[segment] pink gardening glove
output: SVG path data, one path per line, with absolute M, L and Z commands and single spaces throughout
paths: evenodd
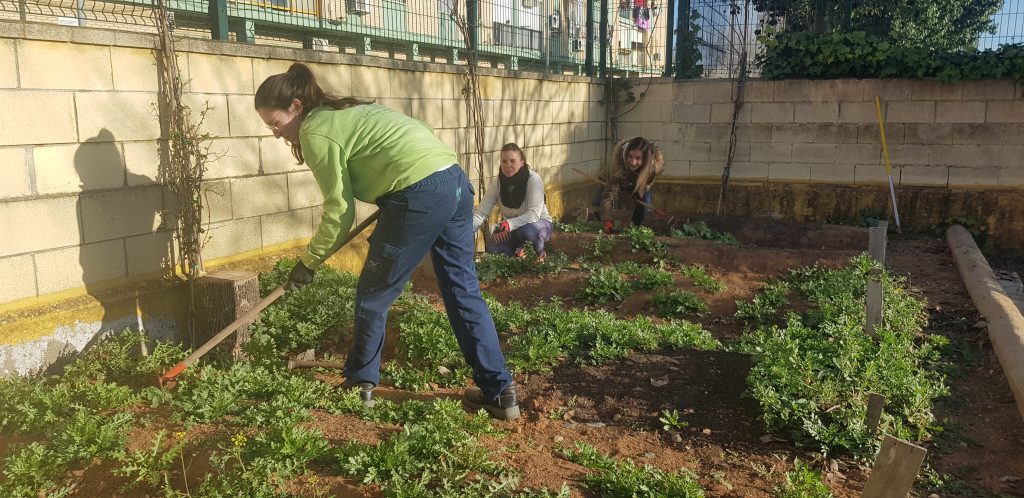
M 492 235 L 493 241 L 500 243 L 504 243 L 510 239 L 510 228 L 507 220 L 504 220 L 496 226 Z

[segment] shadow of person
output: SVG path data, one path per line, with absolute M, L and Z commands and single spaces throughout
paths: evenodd
M 148 303 L 154 299 L 141 282 L 158 278 L 167 266 L 172 245 L 170 232 L 160 229 L 162 206 L 161 187 L 154 181 L 160 163 L 155 144 L 118 143 L 110 130 L 105 128 L 80 144 L 74 155 L 74 167 L 78 176 L 80 193 L 77 202 L 78 229 L 80 238 L 78 249 L 78 267 L 68 263 L 66 279 L 67 288 L 82 285 L 103 311 L 100 320 L 89 320 L 89 313 L 61 338 L 63 345 L 57 339 L 48 346 L 48 372 L 58 372 L 78 355 L 112 332 L 120 332 L 126 329 L 146 330 Z M 137 147 L 133 165 L 127 165 L 121 147 Z M 151 154 L 143 153 L 147 146 L 153 150 Z M 146 346 L 144 342 L 139 345 L 144 354 Z M 139 173 L 152 172 L 153 177 Z

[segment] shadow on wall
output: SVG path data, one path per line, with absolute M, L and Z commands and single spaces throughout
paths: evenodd
M 114 282 L 144 275 L 158 275 L 169 267 L 172 255 L 172 238 L 170 232 L 162 229 L 162 199 L 161 188 L 152 177 L 131 172 L 126 166 L 119 143 L 110 131 L 104 128 L 95 136 L 84 141 L 74 154 L 74 166 L 79 178 L 81 192 L 77 202 L 78 229 L 81 241 L 78 264 L 86 291 L 102 307 L 102 317 L 97 321 L 81 320 L 59 340 L 54 340 L 46 347 L 47 373 L 59 372 L 78 355 L 111 333 L 130 329 L 146 331 L 150 339 L 168 329 L 165 318 L 148 313 L 159 293 L 145 292 L 145 285 L 115 286 Z M 151 160 L 156 163 L 155 150 Z M 69 282 L 76 280 L 69 275 Z M 75 269 L 69 264 L 69 272 Z

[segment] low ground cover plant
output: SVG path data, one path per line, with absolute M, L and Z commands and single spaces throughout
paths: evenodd
M 553 221 L 553 225 L 556 230 L 567 233 L 580 233 L 597 232 L 601 231 L 602 227 L 601 223 L 595 221 L 583 220 L 584 221 L 578 220 L 568 223 L 567 223 L 557 219 Z
M 656 315 L 665 318 L 669 318 L 682 316 L 690 314 L 697 314 L 706 312 L 708 308 L 706 303 L 696 295 L 690 292 L 682 290 L 673 290 L 675 291 L 660 292 L 652 298 L 652 304 Z
M 633 291 L 633 287 L 615 267 L 609 266 L 598 268 L 587 277 L 583 288 L 580 292 L 581 297 L 591 304 L 601 304 L 609 302 L 620 302 Z
M 657 255 L 663 254 L 665 250 L 665 245 L 657 239 L 656 235 L 650 227 L 633 225 L 626 228 L 622 231 L 622 237 L 628 242 L 633 253 L 637 253 L 642 252 Z
M 707 226 L 705 222 L 701 221 L 693 223 L 684 223 L 669 231 L 669 236 L 676 238 L 683 238 L 709 240 L 730 245 L 738 245 L 737 239 L 730 233 L 717 231 Z
M 794 462 L 794 469 L 786 474 L 785 479 L 782 485 L 776 487 L 774 491 L 777 498 L 832 498 L 833 495 L 827 485 L 823 483 L 819 474 L 802 462 L 798 460 Z
M 532 246 L 528 245 L 523 258 L 516 258 L 503 255 L 484 253 L 477 258 L 476 264 L 478 279 L 483 282 L 490 282 L 499 279 L 508 279 L 523 275 L 537 275 L 557 273 L 566 268 L 569 263 L 568 257 L 563 253 L 555 251 L 547 251 L 547 255 L 544 261 L 537 261 L 537 255 Z
M 695 474 L 688 469 L 682 468 L 672 472 L 667 472 L 648 465 L 638 466 L 631 460 L 618 461 L 599 452 L 593 447 L 584 443 L 577 443 L 575 448 L 568 448 L 563 451 L 569 459 L 592 470 L 584 479 L 586 486 L 599 496 L 613 498 L 699 498 L 704 496 L 704 490 L 697 481 Z
M 948 392 L 941 375 L 934 369 L 945 341 L 944 337 L 921 334 L 926 318 L 923 302 L 912 295 L 903 279 L 886 272 L 882 277 L 885 299 L 883 324 L 879 330 L 880 340 L 876 343 L 862 329 L 865 311 L 864 298 L 867 272 L 877 263 L 865 254 L 852 259 L 849 265 L 840 269 L 806 268 L 793 271 L 784 280 L 765 290 L 773 295 L 761 301 L 773 304 L 764 308 L 785 311 L 784 324 L 776 325 L 755 319 L 741 341 L 741 349 L 755 356 L 756 363 L 748 378 L 750 393 L 761 403 L 766 430 L 789 436 L 799 445 L 815 449 L 826 455 L 846 454 L 865 459 L 871 458 L 879 445 L 879 436 L 868 432 L 864 423 L 868 390 L 887 397 L 882 423 L 886 432 L 897 437 L 918 441 L 930 436 L 934 422 L 931 403 Z M 804 311 L 798 313 L 780 299 L 785 287 L 803 302 Z
M 696 265 L 687 265 L 682 267 L 681 273 L 693 280 L 694 284 L 712 293 L 722 292 L 726 290 L 726 286 L 720 281 L 710 276 L 704 268 Z
M 644 265 L 631 262 L 626 262 L 615 265 L 615 268 L 623 273 L 633 276 L 632 287 L 637 290 L 649 291 L 672 286 L 674 282 L 673 275 L 670 271 L 666 270 L 664 262 L 660 262 L 656 265 Z

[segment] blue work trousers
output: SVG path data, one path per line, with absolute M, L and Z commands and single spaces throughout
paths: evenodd
M 379 383 L 381 358 L 388 310 L 399 295 L 417 265 L 429 249 L 448 318 L 466 362 L 473 370 L 474 380 L 486 399 L 495 399 L 513 381 L 506 367 L 492 317 L 481 294 L 474 261 L 475 237 L 472 224 L 474 193 L 467 177 L 457 164 L 400 191 L 383 196 L 377 200 L 381 215 L 369 240 L 369 252 L 357 285 L 354 322 L 355 342 L 345 364 L 344 373 L 348 382 L 364 382 Z

